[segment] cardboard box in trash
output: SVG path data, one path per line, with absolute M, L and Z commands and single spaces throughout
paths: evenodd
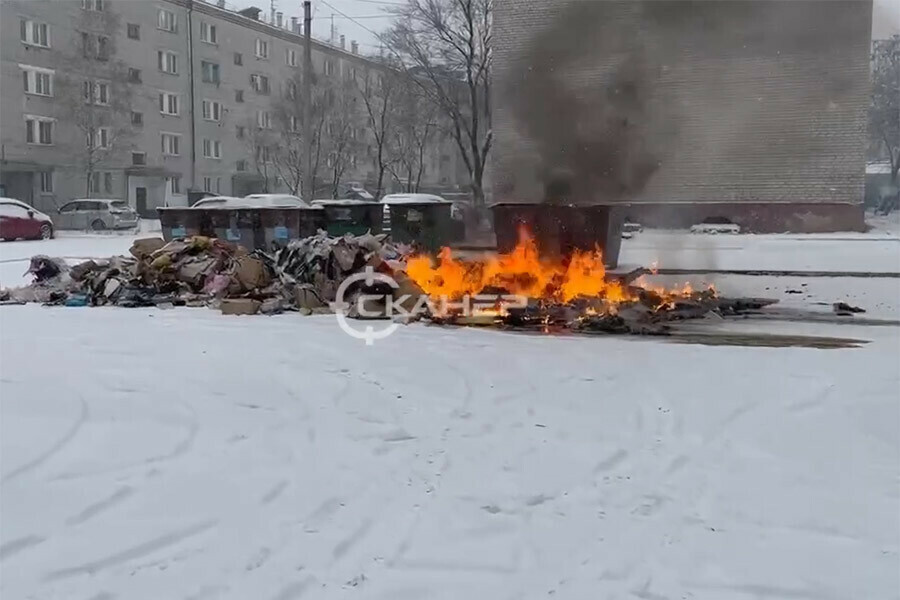
M 223 315 L 252 315 L 258 313 L 261 306 L 261 302 L 257 300 L 248 298 L 236 298 L 232 299 L 225 299 L 221 301 L 220 308 Z

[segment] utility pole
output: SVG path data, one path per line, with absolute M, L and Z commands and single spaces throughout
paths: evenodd
M 312 95 L 313 73 L 311 54 L 311 27 L 312 17 L 310 0 L 304 0 L 303 4 L 304 12 L 304 56 L 303 79 L 303 140 L 306 147 L 305 165 L 302 181 L 302 187 L 305 188 L 301 195 L 304 200 L 311 202 L 314 198 L 314 186 L 312 170 Z

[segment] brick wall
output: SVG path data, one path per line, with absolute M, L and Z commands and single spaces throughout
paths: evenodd
M 695 2 L 679 0 L 628 1 L 562 0 L 540 3 L 529 0 L 503 0 L 495 5 L 495 78 L 493 176 L 495 201 L 535 201 L 544 199 L 549 181 L 553 198 L 579 202 L 791 202 L 836 203 L 861 202 L 863 196 L 872 0 L 800 0 L 784 1 L 702 0 Z

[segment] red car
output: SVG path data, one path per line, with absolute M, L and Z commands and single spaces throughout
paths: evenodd
M 49 239 L 53 237 L 54 231 L 52 220 L 49 216 L 22 202 L 11 198 L 0 198 L 0 238 L 6 241 L 22 238 L 27 239 Z

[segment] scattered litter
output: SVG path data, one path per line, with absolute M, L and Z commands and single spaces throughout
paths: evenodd
M 832 305 L 834 313 L 840 316 L 851 316 L 856 313 L 866 313 L 865 309 L 855 306 L 850 305 L 844 302 L 837 302 Z

